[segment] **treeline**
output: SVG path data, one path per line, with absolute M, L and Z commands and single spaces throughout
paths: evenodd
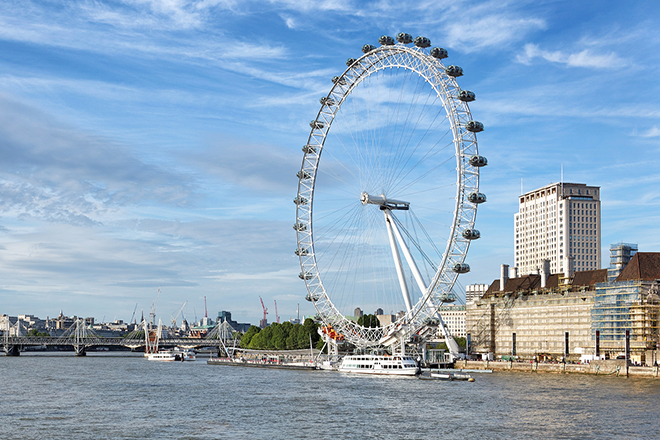
M 316 346 L 321 338 L 317 332 L 318 325 L 312 319 L 308 318 L 302 324 L 293 324 L 289 322 L 271 324 L 264 329 L 255 326 L 251 326 L 248 330 L 241 338 L 240 347 L 248 349 L 290 350 L 297 349 L 308 349 L 310 346 L 310 335 L 313 346 Z

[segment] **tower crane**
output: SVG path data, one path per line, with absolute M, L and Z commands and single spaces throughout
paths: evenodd
M 266 327 L 267 323 L 266 314 L 267 316 L 268 310 L 265 306 L 262 298 L 259 296 L 263 310 L 263 319 L 260 324 L 260 326 L 263 330 Z
M 182 312 L 184 308 L 188 301 L 186 301 L 181 307 L 176 315 L 176 316 L 172 314 L 171 317 L 171 325 L 173 329 L 176 328 L 176 323 L 179 316 Z
M 158 293 L 155 301 L 152 302 L 151 310 L 150 314 L 149 322 L 150 326 L 155 324 L 155 319 L 156 313 L 155 315 L 156 305 L 158 300 L 161 292 L 161 288 L 159 286 L 158 291 Z
M 278 315 L 277 306 L 276 300 L 274 300 L 275 308 L 276 317 L 276 321 L 279 325 L 280 321 L 280 316 Z

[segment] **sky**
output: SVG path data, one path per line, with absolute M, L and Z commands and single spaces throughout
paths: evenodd
M 473 116 L 486 127 L 478 136 L 480 153 L 490 160 L 481 175 L 481 190 L 489 200 L 478 208 L 477 226 L 483 237 L 472 244 L 467 260 L 473 270 L 460 278 L 461 285 L 490 282 L 499 276 L 500 264 L 513 264 L 513 220 L 519 194 L 560 180 L 562 166 L 565 181 L 602 187 L 602 261 L 609 262 L 609 244 L 620 242 L 639 243 L 639 251 L 660 251 L 660 166 L 660 13 L 654 1 L 452 1 L 170 0 L 60 1 L 0 0 L 0 314 L 93 316 L 106 321 L 148 315 L 153 303 L 164 322 L 187 301 L 183 314 L 189 320 L 203 317 L 205 296 L 211 318 L 228 309 L 236 321 L 256 323 L 262 317 L 261 296 L 269 310 L 268 321 L 275 321 L 274 300 L 282 320 L 314 312 L 300 278 L 294 229 L 297 177 L 310 124 L 331 86 L 330 78 L 345 71 L 347 58 L 361 56 L 361 45 L 401 32 L 424 36 L 449 52 L 447 63 L 462 66 L 461 87 L 476 92 L 477 100 L 469 105 Z

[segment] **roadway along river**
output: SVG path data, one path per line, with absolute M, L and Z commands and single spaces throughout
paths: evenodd
M 0 381 L 2 388 L 0 407 L 0 438 L 5 439 L 317 439 L 412 439 L 459 438 L 463 439 L 596 438 L 648 439 L 660 437 L 660 380 L 568 375 L 509 373 L 475 374 L 476 382 L 421 381 L 416 379 L 342 375 L 334 372 L 292 371 L 206 365 L 206 357 L 190 363 L 148 361 L 140 356 L 115 356 L 111 354 L 91 354 L 82 359 L 66 354 L 23 354 L 16 358 L 0 357 Z

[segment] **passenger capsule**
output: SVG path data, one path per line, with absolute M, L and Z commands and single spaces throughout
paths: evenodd
M 466 130 L 467 130 L 474 133 L 481 132 L 485 129 L 482 123 L 478 121 L 471 120 L 466 123 Z
M 470 266 L 466 263 L 457 263 L 457 264 L 453 266 L 452 270 L 456 273 L 461 274 L 468 273 L 470 270 Z
M 314 302 L 318 301 L 320 299 L 320 295 L 318 294 L 314 294 L 308 293 L 305 298 L 307 301 Z M 306 278 L 308 279 L 312 278 L 310 277 L 311 278 Z
M 466 102 L 470 102 L 474 101 L 476 97 L 474 93 L 474 92 L 466 90 L 461 90 L 458 95 L 458 99 L 461 101 Z
M 366 44 L 362 46 L 362 52 L 366 54 L 370 52 L 375 49 L 376 49 L 376 47 L 370 44 Z
M 480 204 L 486 202 L 486 197 L 487 196 L 482 193 L 478 192 L 473 192 L 468 195 L 468 199 L 471 203 Z
M 335 84 L 344 85 L 346 84 L 346 80 L 343 78 L 338 76 L 334 76 L 331 81 Z
M 292 201 L 297 205 L 306 205 L 308 201 L 305 197 L 298 196 Z
M 313 276 L 310 272 L 302 272 L 299 274 L 299 278 L 300 278 L 303 280 L 309 280 L 314 277 Z
M 349 68 L 350 67 L 354 64 L 355 64 L 356 60 L 355 58 L 348 58 L 346 62 L 346 64 Z
M 409 44 L 413 42 L 413 38 L 410 34 L 401 32 L 396 35 L 396 40 L 400 43 L 405 44 Z
M 473 155 L 469 160 L 470 165 L 477 167 L 482 167 L 487 165 L 488 163 L 487 158 L 483 156 L 477 155 Z
M 308 250 L 304 248 L 298 248 L 293 252 L 298 256 L 305 256 L 309 254 Z
M 459 77 L 463 75 L 463 70 L 460 66 L 451 65 L 445 68 L 445 70 L 446 74 L 453 77 Z
M 445 292 L 439 296 L 439 299 L 444 303 L 450 303 L 454 302 L 458 299 L 457 298 L 455 294 L 451 292 Z M 468 272 L 469 270 L 469 265 L 468 267 Z
M 443 59 L 448 57 L 448 53 L 446 49 L 437 47 L 435 47 L 430 50 L 430 55 L 438 59 Z
M 334 99 L 327 97 L 323 97 L 321 98 L 320 99 L 320 103 L 323 105 L 331 106 L 335 105 L 335 103 Z
M 381 45 L 394 45 L 395 43 L 394 39 L 393 38 L 389 36 L 383 35 L 378 40 Z
M 305 224 L 301 222 L 298 222 L 293 225 L 294 230 L 301 232 L 306 230 L 306 226 Z
M 415 46 L 422 48 L 426 48 L 430 47 L 431 43 L 430 39 L 426 37 L 420 36 L 419 36 L 414 39 L 414 42 Z
M 304 147 L 303 145 L 302 151 L 306 153 L 307 154 L 313 154 L 317 152 L 316 147 L 309 145 L 305 145 Z
M 463 231 L 462 235 L 465 239 L 470 240 L 475 240 L 480 238 L 480 231 L 479 231 L 475 229 L 467 229 Z
M 304 180 L 311 178 L 311 173 L 301 170 L 296 175 L 299 179 Z M 305 148 L 303 148 L 303 151 L 305 151 Z
M 315 120 L 310 122 L 310 127 L 314 129 L 320 129 L 324 128 L 324 123 L 320 121 Z

